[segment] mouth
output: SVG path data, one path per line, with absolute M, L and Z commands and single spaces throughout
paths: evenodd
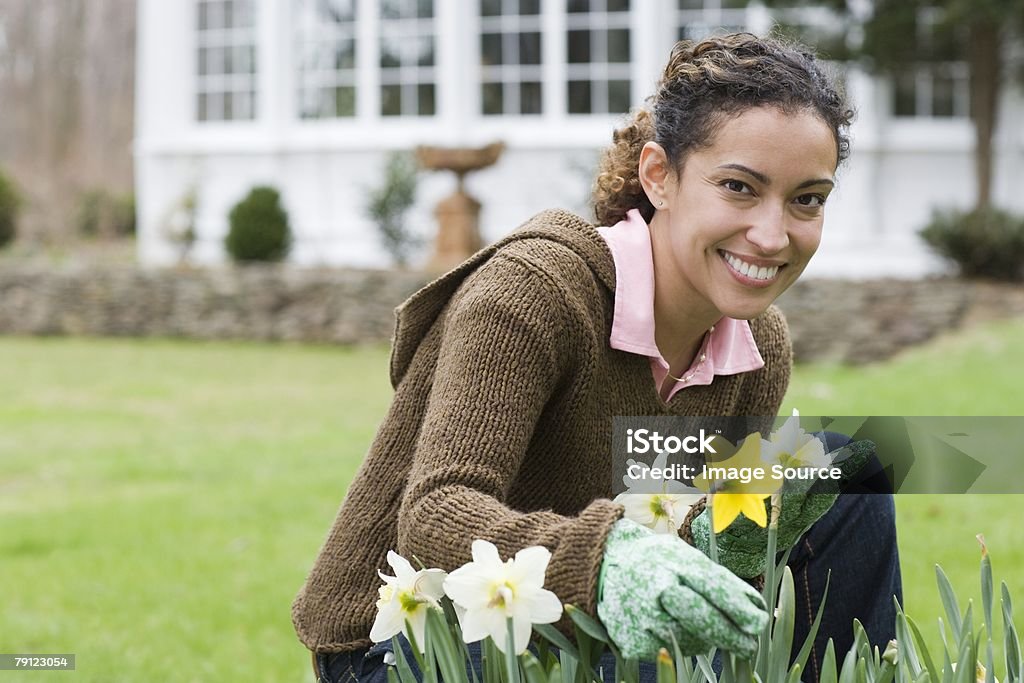
M 753 287 L 765 287 L 769 286 L 778 280 L 779 273 L 789 265 L 785 263 L 770 263 L 758 264 L 752 263 L 724 250 L 719 249 L 718 253 L 727 267 L 731 275 L 741 283 Z

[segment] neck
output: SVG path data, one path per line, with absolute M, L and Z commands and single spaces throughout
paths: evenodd
M 673 371 L 680 372 L 688 368 L 699 349 L 705 334 L 723 316 L 719 310 L 694 292 L 691 286 L 671 261 L 671 252 L 662 236 L 667 235 L 668 225 L 660 225 L 667 217 L 664 212 L 657 212 L 650 225 L 655 286 L 654 308 L 655 340 L 661 353 Z

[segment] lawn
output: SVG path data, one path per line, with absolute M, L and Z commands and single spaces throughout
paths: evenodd
M 76 653 L 77 673 L 0 673 L 1 680 L 143 681 L 309 681 L 308 656 L 292 632 L 288 608 L 310 565 L 388 401 L 387 349 L 171 341 L 0 338 L 0 384 L 6 388 L 0 411 L 0 580 L 4 596 L 0 617 L 0 652 Z M 1024 385 L 1024 322 L 995 325 L 950 337 L 881 365 L 862 368 L 799 367 L 784 408 L 799 407 L 804 414 L 922 414 L 1004 415 L 1023 412 L 1019 386 Z M 987 536 L 996 572 L 1019 597 L 1024 586 L 1024 497 L 906 496 L 898 499 L 900 545 L 908 611 L 930 633 L 938 610 L 933 565 L 941 562 L 962 595 L 977 595 L 978 531 Z

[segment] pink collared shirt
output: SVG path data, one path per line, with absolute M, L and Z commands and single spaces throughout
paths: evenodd
M 613 226 L 596 228 L 607 243 L 614 259 L 616 282 L 613 321 L 610 342 L 612 348 L 649 357 L 655 382 L 660 388 L 671 368 L 656 345 L 654 311 L 654 274 L 649 227 L 637 209 L 630 209 L 626 218 Z M 676 381 L 668 396 L 669 400 L 677 392 L 689 386 L 711 384 L 715 375 L 728 375 L 760 369 L 764 364 L 747 321 L 723 317 L 708 332 L 690 367 L 680 375 L 687 381 Z

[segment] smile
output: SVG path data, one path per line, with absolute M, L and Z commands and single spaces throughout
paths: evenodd
M 732 254 L 720 249 L 719 253 L 728 265 L 730 270 L 740 281 L 748 284 L 764 286 L 775 280 L 779 271 L 785 264 L 761 266 L 747 262 Z

